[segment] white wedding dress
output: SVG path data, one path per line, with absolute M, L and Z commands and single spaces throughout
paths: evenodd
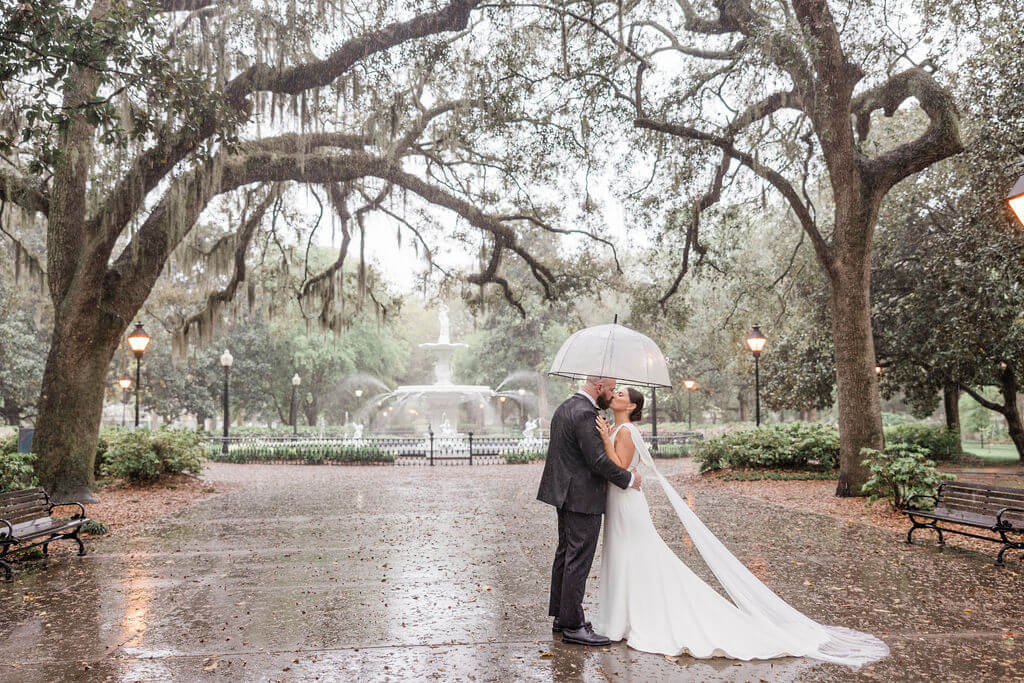
M 686 653 L 698 658 L 723 657 L 742 660 L 765 659 L 788 656 L 809 657 L 856 667 L 885 657 L 890 651 L 884 642 L 868 634 L 841 627 L 821 625 L 792 608 L 755 577 L 702 523 L 657 469 L 637 427 L 629 423 L 616 427 L 612 440 L 621 428 L 629 428 L 635 448 L 631 468 L 642 462 L 660 483 L 697 549 L 731 599 L 731 603 L 691 571 L 662 539 L 653 525 L 645 495 L 639 490 L 608 486 L 599 592 L 599 615 L 594 621 L 595 630 L 613 640 L 626 640 L 631 648 L 673 656 Z

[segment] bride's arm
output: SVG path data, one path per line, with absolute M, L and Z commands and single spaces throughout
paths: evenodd
M 635 447 L 628 429 L 620 429 L 613 444 L 611 437 L 611 427 L 602 416 L 597 416 L 597 427 L 602 439 L 606 454 L 610 459 L 625 470 L 632 461 Z

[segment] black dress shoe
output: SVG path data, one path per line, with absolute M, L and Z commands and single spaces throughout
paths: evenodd
M 563 630 L 562 637 L 563 642 L 592 646 L 603 646 L 608 645 L 612 642 L 607 637 L 595 633 L 589 625 L 585 625 L 579 628 L 571 630 Z
M 561 633 L 565 630 L 557 617 L 555 617 L 552 626 L 552 631 L 555 633 Z M 587 628 L 592 628 L 592 624 L 588 620 L 583 627 Z

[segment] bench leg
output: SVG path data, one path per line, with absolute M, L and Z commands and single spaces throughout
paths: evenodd
M 69 537 L 76 541 L 79 547 L 78 556 L 85 556 L 86 552 L 84 544 L 79 537 L 78 529 L 76 529 L 74 533 Z
M 0 567 L 2 567 L 4 571 L 5 576 L 4 580 L 8 582 L 12 580 L 12 566 L 7 562 L 0 558 Z
M 1004 544 L 997 556 L 995 566 L 1001 568 L 1005 566 L 1004 559 L 1005 552 L 1010 549 L 1024 549 L 1024 542 L 1015 542 L 1008 539 L 1004 530 L 1000 530 L 999 532 Z
M 43 554 L 48 557 L 48 548 L 49 542 L 45 543 L 41 546 Z

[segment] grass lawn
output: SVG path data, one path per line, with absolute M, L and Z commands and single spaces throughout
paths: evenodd
M 1020 460 L 1016 449 L 1012 443 L 1004 444 L 993 444 L 987 441 L 984 448 L 981 447 L 980 442 L 965 440 L 963 444 L 964 451 L 984 460 L 993 465 L 1015 464 Z

